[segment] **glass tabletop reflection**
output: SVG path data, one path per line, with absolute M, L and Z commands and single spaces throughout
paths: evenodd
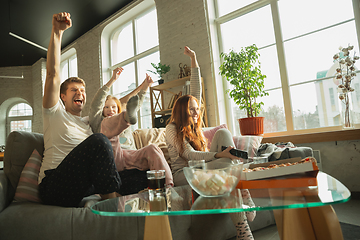
M 240 189 L 235 189 L 231 194 L 221 197 L 204 197 L 200 196 L 187 185 L 167 189 L 167 211 L 150 211 L 150 207 L 149 196 L 147 191 L 140 193 L 101 201 L 90 207 L 93 213 L 105 216 L 147 216 L 170 215 L 189 215 L 212 214 L 227 213 L 249 211 L 255 211 L 295 208 L 317 207 L 345 202 L 350 199 L 350 192 L 340 181 L 325 173 L 319 172 L 316 178 L 317 182 L 316 186 L 289 188 L 265 188 L 249 189 L 254 205 L 255 206 L 249 206 L 243 203 Z

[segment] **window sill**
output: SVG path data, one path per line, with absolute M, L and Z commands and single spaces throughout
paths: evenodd
M 278 142 L 291 142 L 294 144 L 312 143 L 319 142 L 339 141 L 352 140 L 359 140 L 360 138 L 360 129 L 353 129 L 349 130 L 341 130 L 328 132 L 312 133 L 300 134 L 283 136 L 267 137 L 265 133 L 262 142 L 265 143 L 272 143 L 274 144 Z

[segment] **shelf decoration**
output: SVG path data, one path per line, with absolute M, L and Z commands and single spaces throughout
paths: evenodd
M 352 104 L 351 93 L 355 90 L 351 86 L 352 81 L 356 75 L 356 70 L 354 65 L 356 61 L 360 58 L 354 54 L 351 58 L 350 51 L 353 50 L 353 46 L 348 46 L 347 48 L 339 47 L 340 52 L 335 54 L 332 58 L 339 63 L 339 67 L 336 69 L 335 78 L 336 83 L 338 86 L 338 94 L 340 102 L 339 107 L 340 114 L 344 129 L 345 128 L 353 128 L 352 109 Z
M 190 67 L 188 67 L 185 63 L 182 67 L 182 63 L 179 63 L 179 66 L 180 72 L 178 76 L 179 79 L 182 78 L 186 77 L 191 75 L 191 71 Z

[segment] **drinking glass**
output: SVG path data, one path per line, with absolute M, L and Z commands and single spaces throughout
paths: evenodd
M 166 187 L 165 184 L 165 170 L 151 170 L 147 172 L 148 187 L 150 206 L 150 211 L 167 211 Z

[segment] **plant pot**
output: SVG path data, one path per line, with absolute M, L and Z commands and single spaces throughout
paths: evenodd
M 238 119 L 240 130 L 241 135 L 262 135 L 264 131 L 264 117 L 253 117 L 249 118 L 244 118 Z

